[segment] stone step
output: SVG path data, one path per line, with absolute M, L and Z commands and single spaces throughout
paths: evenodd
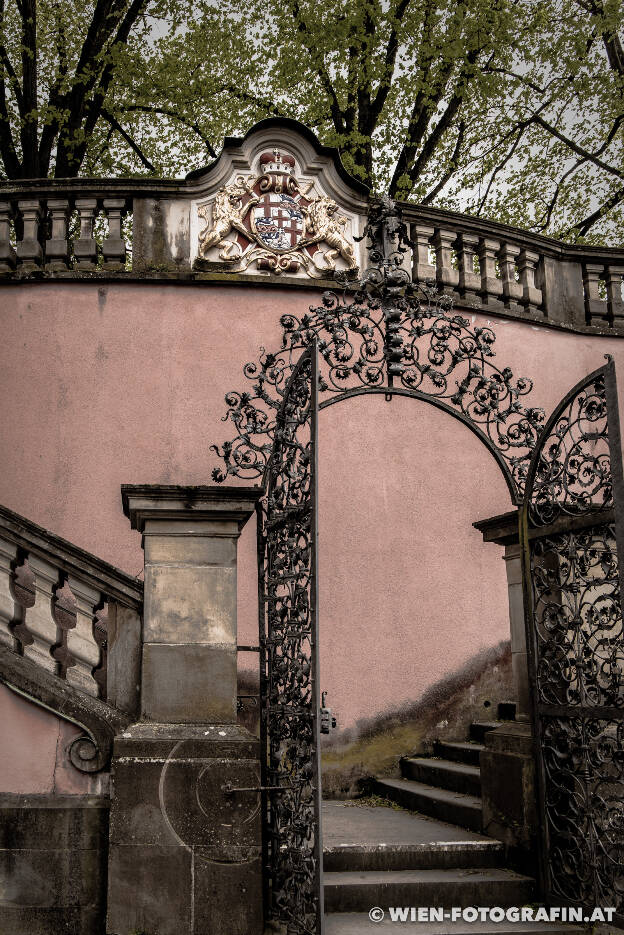
M 516 714 L 516 701 L 503 701 L 498 703 L 497 708 L 497 716 L 499 720 L 515 720 Z
M 471 906 L 522 906 L 533 899 L 535 888 L 534 880 L 509 870 L 495 869 L 426 869 L 420 870 L 324 873 L 324 901 L 326 913 L 355 912 L 368 912 L 371 907 L 406 906 L 464 907 Z
M 486 733 L 497 728 L 502 726 L 503 722 L 496 720 L 487 721 L 480 721 L 472 722 L 470 726 L 470 739 L 482 743 L 484 740 Z
M 457 792 L 453 792 L 410 780 L 375 779 L 372 784 L 372 792 L 395 802 L 404 808 L 481 833 L 482 823 L 481 800 L 477 797 Z
M 323 848 L 323 872 L 370 871 L 465 868 L 489 868 L 500 866 L 504 860 L 504 848 L 501 842 L 491 839 L 478 840 L 429 842 L 417 844 L 344 844 Z
M 451 761 L 444 759 L 411 757 L 401 759 L 400 763 L 401 773 L 404 778 L 413 780 L 444 789 L 476 796 L 480 796 L 481 788 L 480 771 L 479 767 Z
M 435 756 L 445 759 L 468 764 L 468 765 L 479 766 L 480 762 L 480 753 L 484 748 L 483 744 L 469 741 L 445 741 L 435 740 L 433 749 Z
M 584 926 L 566 925 L 551 923 L 512 923 L 508 922 L 494 923 L 471 923 L 446 921 L 438 923 L 434 922 L 419 923 L 413 926 L 419 935 L 580 935 L 587 930 Z M 387 916 L 380 922 L 372 922 L 367 913 L 332 913 L 325 916 L 325 935 L 361 935 L 361 933 L 376 932 L 386 927 L 397 931 L 397 925 Z

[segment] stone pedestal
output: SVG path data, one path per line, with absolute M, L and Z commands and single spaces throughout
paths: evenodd
M 529 722 L 509 722 L 485 735 L 485 748 L 480 755 L 483 822 L 483 832 L 500 840 L 506 845 L 511 863 L 520 871 L 535 872 L 538 830 L 536 804 L 535 773 L 531 727 Z
M 145 588 L 140 720 L 115 739 L 112 775 L 113 789 L 110 832 L 107 933 L 115 935 L 260 935 L 263 926 L 262 893 L 259 741 L 236 723 L 236 542 L 262 491 L 258 488 L 168 487 L 122 487 L 125 512 L 142 535 L 145 555 Z

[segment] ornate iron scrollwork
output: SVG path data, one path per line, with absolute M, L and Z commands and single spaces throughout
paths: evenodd
M 270 869 L 269 907 L 272 918 L 287 924 L 289 935 L 320 935 L 322 924 L 320 797 L 317 601 L 316 596 L 316 485 L 315 462 L 316 408 L 316 350 L 313 345 L 304 352 L 290 377 L 276 421 L 273 449 L 268 464 L 266 498 L 260 508 L 261 538 L 259 579 L 261 583 L 260 629 L 261 659 L 262 730 L 266 752 L 262 783 L 268 795 L 268 822 L 265 857 Z
M 521 404 L 533 387 L 528 378 L 515 379 L 510 368 L 498 368 L 493 364 L 495 335 L 490 327 L 472 326 L 466 318 L 453 313 L 451 297 L 438 292 L 432 285 L 414 284 L 402 261 L 410 246 L 406 228 L 393 201 L 384 197 L 371 211 L 368 227 L 370 265 L 356 287 L 345 281 L 343 292 L 325 292 L 321 306 L 311 307 L 307 315 L 282 315 L 282 347 L 276 352 L 263 351 L 258 362 L 245 365 L 244 374 L 253 384 L 251 390 L 226 394 L 227 413 L 224 418 L 236 428 L 235 439 L 213 447 L 225 465 L 213 471 L 213 479 L 220 483 L 229 475 L 251 479 L 264 475 L 272 449 L 277 414 L 287 381 L 303 350 L 316 340 L 320 359 L 319 392 L 325 396 L 320 408 L 350 396 L 368 392 L 405 395 L 429 400 L 464 421 L 492 451 L 505 477 L 514 502 L 520 502 L 531 452 L 543 423 L 543 410 Z
M 612 362 L 576 385 L 550 417 L 531 462 L 521 523 L 524 555 L 525 603 L 534 696 L 533 700 L 542 830 L 542 885 L 555 903 L 565 901 L 588 906 L 615 906 L 621 918 L 624 912 L 624 643 L 613 479 L 622 471 L 614 371 Z

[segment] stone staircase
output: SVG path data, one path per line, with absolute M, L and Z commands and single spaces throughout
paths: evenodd
M 405 757 L 400 760 L 401 779 L 375 779 L 371 789 L 375 794 L 388 799 L 409 810 L 477 832 L 482 831 L 481 782 L 479 761 L 486 733 L 502 725 L 503 721 L 513 720 L 515 716 L 515 703 L 504 702 L 498 705 L 497 712 L 499 719 L 476 721 L 469 726 L 469 741 L 435 741 L 432 756 Z
M 393 924 L 388 916 L 388 907 L 498 907 L 522 906 L 535 900 L 535 880 L 506 867 L 503 843 L 482 834 L 479 758 L 486 732 L 500 726 L 502 720 L 472 722 L 469 741 L 436 741 L 432 757 L 404 757 L 400 762 L 402 779 L 375 779 L 370 791 L 410 811 L 381 807 L 365 809 L 344 807 L 341 814 L 339 802 L 324 804 L 324 890 L 326 935 L 353 935 Z M 476 935 L 482 932 L 571 932 L 575 927 L 512 922 L 470 924 L 447 921 L 418 924 L 420 934 L 469 931 Z M 499 705 L 498 716 L 507 720 L 514 718 L 513 704 Z M 379 906 L 386 914 L 383 922 L 369 920 L 368 911 Z

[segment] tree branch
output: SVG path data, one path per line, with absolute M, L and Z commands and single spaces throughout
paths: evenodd
M 192 122 L 180 114 L 173 110 L 155 105 L 136 105 L 128 105 L 123 108 L 125 112 L 139 112 L 157 114 L 175 119 L 195 132 L 200 138 L 204 144 L 211 158 L 215 159 L 217 155 L 207 136 L 203 132 L 196 122 Z
M 329 99 L 331 116 L 337 133 L 345 133 L 345 127 L 344 116 L 328 72 L 322 62 L 315 65 L 315 49 L 309 38 L 309 31 L 300 9 L 299 0 L 290 0 L 290 9 L 298 31 L 307 50 L 323 87 Z
M 39 176 L 37 139 L 38 135 L 37 86 L 37 19 L 36 0 L 24 0 L 18 5 L 22 16 L 22 29 L 21 46 L 23 101 L 24 110 L 21 129 L 22 166 L 24 178 L 33 178 Z
M 550 124 L 537 114 L 535 114 L 531 117 L 529 122 L 534 123 L 540 126 L 553 136 L 562 142 L 578 155 L 594 164 L 608 173 L 619 178 L 624 178 L 624 172 L 614 167 L 610 166 L 594 154 L 589 152 Z
M 610 211 L 624 200 L 624 185 L 613 193 L 598 209 L 581 221 L 570 227 L 562 234 L 562 238 L 567 238 L 571 236 L 576 232 L 581 237 L 585 236 L 591 228 L 595 224 L 608 214 Z
M 462 145 L 465 133 L 465 121 L 462 119 L 459 124 L 459 131 L 453 153 L 449 162 L 449 166 L 433 189 L 424 198 L 421 203 L 424 205 L 431 203 L 436 196 L 444 187 L 453 175 L 457 168 Z
M 107 121 L 113 129 L 119 133 L 125 141 L 135 153 L 143 164 L 149 171 L 154 172 L 156 168 L 143 153 L 138 145 L 119 123 L 113 115 L 108 112 L 105 108 L 101 108 L 100 116 Z

